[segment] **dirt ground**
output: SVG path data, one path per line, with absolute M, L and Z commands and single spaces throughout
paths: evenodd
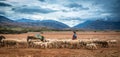
M 88 31 L 90 32 L 77 32 L 78 39 L 108 39 L 106 40 L 114 39 L 118 41 L 116 45 L 112 47 L 106 48 L 99 48 L 96 50 L 79 49 L 69 49 L 65 48 L 59 49 L 43 49 L 27 48 L 15 48 L 17 49 L 13 48 L 0 48 L 0 57 L 120 57 L 120 32 L 115 32 L 111 31 L 107 32 L 92 32 Z M 44 37 L 47 39 L 70 39 L 72 38 L 72 34 L 74 34 L 70 31 L 64 31 L 56 32 L 52 31 L 54 32 L 42 32 L 44 33 L 40 35 L 46 36 Z M 4 35 L 6 38 L 7 39 L 15 39 L 23 41 L 26 41 L 27 36 L 32 35 L 38 34 L 40 32 L 27 32 L 29 33 L 19 34 L 0 34 L 0 35 Z

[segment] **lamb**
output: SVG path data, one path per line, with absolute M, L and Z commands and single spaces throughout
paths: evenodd
M 88 43 L 90 44 L 86 44 L 86 48 L 92 50 L 98 49 L 97 48 L 97 47 L 95 43 Z

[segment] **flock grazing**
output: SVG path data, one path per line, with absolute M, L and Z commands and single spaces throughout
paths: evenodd
M 78 39 L 74 40 L 70 39 L 46 39 L 43 41 L 39 40 L 41 39 L 37 39 L 30 37 L 26 38 L 26 41 L 14 40 L 5 39 L 5 37 L 4 36 L 0 36 L 0 48 L 6 47 L 7 48 L 36 48 L 40 49 L 38 48 L 43 49 L 48 49 L 57 48 L 55 49 L 64 48 L 75 49 L 79 49 L 83 48 L 86 49 L 95 50 L 101 48 L 108 48 L 116 45 L 117 44 L 117 40 L 107 40 L 93 39 Z

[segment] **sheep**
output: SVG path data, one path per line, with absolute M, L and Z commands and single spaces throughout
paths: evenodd
M 17 41 L 13 40 L 10 40 L 7 39 L 3 40 L 3 45 L 6 47 L 16 47 Z
M 53 48 L 53 43 L 51 42 L 47 42 L 47 48 Z
M 97 48 L 97 47 L 95 43 L 88 43 L 90 44 L 86 44 L 86 48 L 92 50 L 98 49 Z
M 109 47 L 110 44 L 116 44 L 117 42 L 117 40 L 106 40 L 92 39 L 82 39 L 84 40 L 79 39 L 75 40 L 69 39 L 60 39 L 62 40 L 54 39 L 46 39 L 45 42 L 44 42 L 40 40 L 34 39 L 30 40 L 29 39 L 27 43 L 27 41 L 16 40 L 12 40 L 6 39 L 1 42 L 3 42 L 3 46 L 7 47 L 11 47 L 24 48 L 30 47 L 33 48 L 40 48 L 44 49 L 49 48 L 68 48 L 72 49 L 70 48 L 75 49 L 83 48 L 92 49 L 97 49 L 98 48 L 97 45 L 99 45 L 101 47 Z
M 29 45 L 30 47 L 35 48 L 43 48 L 41 49 L 48 48 L 52 48 L 52 43 L 50 42 L 30 42 Z
M 67 41 L 68 47 L 69 48 L 79 48 L 79 40 L 69 40 L 71 41 Z
M 33 36 L 28 36 L 27 38 L 27 42 L 31 41 L 29 40 L 37 39 L 42 40 L 39 38 L 37 38 Z
M 5 38 L 5 37 L 1 35 L 0 38 L 0 43 L 2 43 L 2 40 L 7 38 Z
M 61 42 L 61 48 L 69 48 L 70 46 L 70 41 L 72 40 L 68 39 L 61 40 L 62 44 Z
M 107 48 L 109 47 L 109 43 L 106 41 L 100 41 L 100 44 L 102 44 L 102 47 Z
M 51 41 L 53 48 L 59 48 L 58 45 L 58 44 L 57 40 L 53 40 L 55 41 Z
M 52 39 L 48 42 L 46 42 L 47 44 L 47 48 L 64 48 L 65 41 L 63 40 Z
M 117 42 L 117 40 L 108 40 L 107 42 L 111 44 L 116 44 Z
M 100 47 L 108 48 L 109 46 L 108 42 L 105 40 L 95 40 L 97 41 L 92 42 L 97 44 L 101 46 Z
M 56 40 L 56 42 L 54 42 L 57 49 L 58 48 L 64 48 L 64 41 L 62 40 Z
M 44 42 L 49 42 L 51 40 L 49 39 L 45 39 Z
M 52 39 L 49 41 L 51 44 L 52 48 L 59 48 L 58 44 L 59 46 L 58 42 L 59 43 L 57 39 Z
M 23 41 L 17 40 L 17 45 L 16 43 L 17 48 L 28 48 L 28 43 L 25 41 Z
M 35 48 L 41 48 L 42 46 L 42 42 L 33 42 L 32 47 Z
M 92 43 L 93 43 L 93 41 L 88 39 L 83 39 L 85 40 L 79 40 L 80 46 L 81 48 L 85 48 L 86 45 Z
M 0 38 L 0 47 L 3 47 L 3 40 L 6 39 L 5 37 L 1 35 Z
M 109 43 L 109 46 L 113 47 L 117 46 L 114 44 L 117 44 L 117 40 L 110 40 L 106 41 Z
M 48 47 L 48 43 L 47 42 L 43 42 L 42 44 L 41 42 L 41 48 L 44 49 Z

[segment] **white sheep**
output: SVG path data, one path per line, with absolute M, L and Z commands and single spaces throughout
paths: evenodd
M 88 43 L 90 44 L 86 44 L 86 48 L 92 50 L 98 49 L 97 48 L 97 47 L 95 43 Z
M 67 41 L 68 47 L 69 48 L 79 48 L 79 40 L 69 40 L 71 41 Z
M 48 47 L 47 43 L 48 44 L 47 42 L 42 42 L 40 46 L 42 47 L 40 48 L 44 48 L 43 49 Z
M 117 40 L 109 40 L 107 41 L 109 44 L 109 46 L 114 47 L 116 46 L 117 42 Z
M 37 48 L 41 48 L 41 46 L 42 42 L 30 42 L 29 45 L 29 47 Z
M 108 40 L 108 43 L 112 44 L 116 44 L 117 42 L 117 40 Z
M 53 48 L 53 42 L 47 42 L 47 48 Z

